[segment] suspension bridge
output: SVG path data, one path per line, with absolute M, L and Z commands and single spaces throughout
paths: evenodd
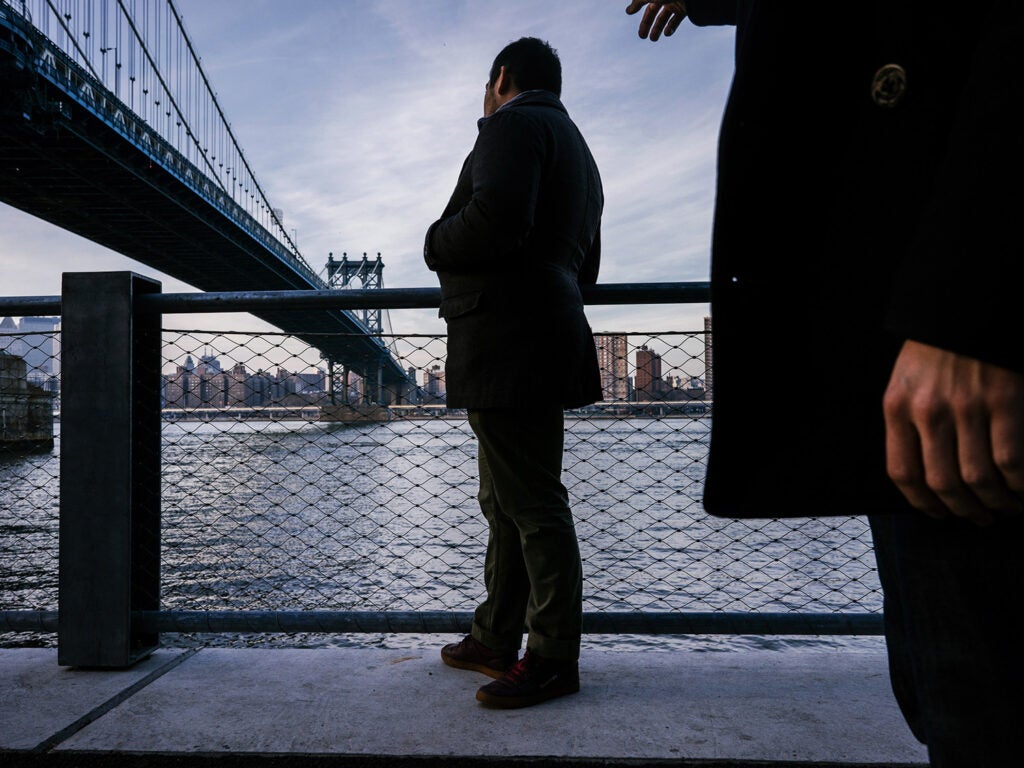
M 259 184 L 220 105 L 172 0 L 0 0 L 0 200 L 205 291 L 324 290 L 368 274 L 372 287 L 381 287 L 380 261 L 353 269 L 337 266 L 325 282 L 304 259 Z M 254 314 L 318 348 L 329 363 L 351 370 L 391 391 L 401 391 L 408 377 L 383 341 L 381 314 L 319 309 L 285 311 L 266 308 Z

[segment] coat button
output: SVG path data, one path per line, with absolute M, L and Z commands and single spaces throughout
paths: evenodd
M 882 107 L 894 107 L 903 99 L 907 86 L 907 74 L 903 67 L 897 64 L 888 64 L 876 70 L 871 87 L 871 95 L 875 104 Z

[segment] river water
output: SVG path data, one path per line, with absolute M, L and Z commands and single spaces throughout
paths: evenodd
M 162 425 L 162 608 L 188 610 L 471 610 L 479 599 L 486 529 L 475 503 L 475 441 L 464 419 L 432 419 L 356 425 L 293 421 L 179 421 Z M 567 419 L 564 481 L 573 500 L 585 571 L 585 611 L 876 611 L 881 602 L 865 520 L 856 518 L 776 521 L 725 521 L 706 516 L 699 504 L 710 422 L 697 418 Z M 59 446 L 46 456 L 0 458 L 0 610 L 55 610 Z M 592 636 L 587 645 L 728 650 L 795 645 L 877 647 L 876 638 L 651 638 Z M 163 636 L 167 644 L 270 645 L 382 645 L 401 648 L 437 642 L 436 638 L 405 635 Z M 8 635 L 0 644 L 51 643 L 53 639 Z

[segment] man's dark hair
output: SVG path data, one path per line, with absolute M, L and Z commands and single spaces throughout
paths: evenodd
M 524 37 L 506 46 L 495 59 L 490 72 L 489 84 L 493 84 L 500 73 L 500 69 L 503 65 L 515 88 L 521 91 L 540 89 L 551 91 L 558 97 L 561 92 L 561 65 L 557 52 L 546 42 L 534 37 Z

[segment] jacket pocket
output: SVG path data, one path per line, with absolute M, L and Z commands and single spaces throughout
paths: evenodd
M 468 293 L 460 294 L 442 300 L 439 311 L 438 317 L 447 319 L 456 318 L 470 313 L 474 311 L 479 307 L 482 295 L 481 291 L 477 291 Z

